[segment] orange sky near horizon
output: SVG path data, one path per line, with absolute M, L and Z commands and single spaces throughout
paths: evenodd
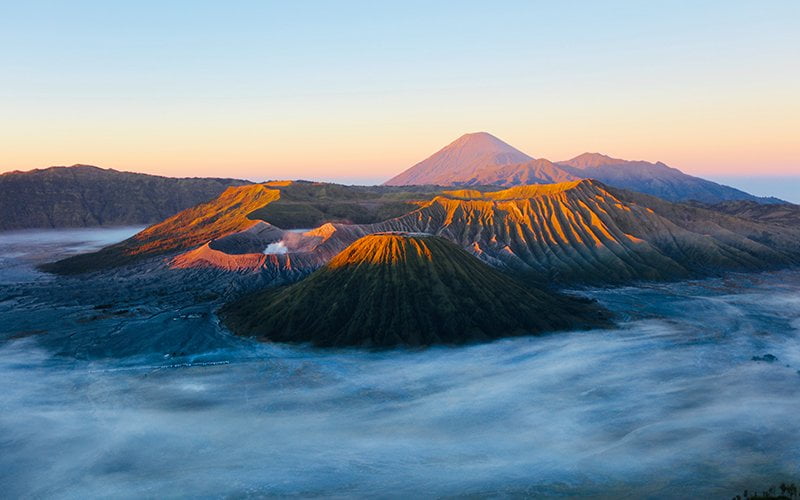
M 568 3 L 511 1 L 490 9 L 483 2 L 437 3 L 411 1 L 395 4 L 363 2 L 169 2 L 112 3 L 84 0 L 74 2 L 16 3 L 5 6 L 0 23 L 0 67 L 5 68 L 0 78 L 0 172 L 79 163 L 168 176 L 221 176 L 254 179 L 315 179 L 368 184 L 388 179 L 468 132 L 487 131 L 535 158 L 565 160 L 587 151 L 623 158 L 661 161 L 695 176 L 800 175 L 800 2 L 709 1 L 668 4 L 619 0 Z
M 27 170 L 57 165 L 90 164 L 107 168 L 170 176 L 222 176 L 252 179 L 313 179 L 349 182 L 377 182 L 391 177 L 437 151 L 466 132 L 487 131 L 533 157 L 556 161 L 569 159 L 584 152 L 598 152 L 623 159 L 661 161 L 692 175 L 800 175 L 800 140 L 794 135 L 800 126 L 787 117 L 784 124 L 774 126 L 781 117 L 761 117 L 774 125 L 768 129 L 754 119 L 747 120 L 756 131 L 744 126 L 704 125 L 714 130 L 710 135 L 698 122 L 678 124 L 674 128 L 652 127 L 637 122 L 609 124 L 597 123 L 563 124 L 560 131 L 554 129 L 552 120 L 543 127 L 531 126 L 459 129 L 457 125 L 418 127 L 409 124 L 406 130 L 392 127 L 382 134 L 380 124 L 325 130 L 297 127 L 279 131 L 225 131 L 198 126 L 179 135 L 149 130 L 73 130 L 57 133 L 57 139 L 29 136 L 29 143 L 21 137 L 3 151 L 0 171 Z
M 253 179 L 315 179 L 348 182 L 376 182 L 387 179 L 432 154 L 466 132 L 487 131 L 535 158 L 563 161 L 584 152 L 598 152 L 625 159 L 660 161 L 694 175 L 800 175 L 800 101 L 791 92 L 752 86 L 745 91 L 705 92 L 691 99 L 654 88 L 643 88 L 636 92 L 604 94 L 604 100 L 581 89 L 565 88 L 552 92 L 549 99 L 532 97 L 515 106 L 516 97 L 502 94 L 499 89 L 470 88 L 422 93 L 387 91 L 380 94 L 316 95 L 310 104 L 290 95 L 279 103 L 258 106 L 238 100 L 212 104 L 182 99 L 168 104 L 144 103 L 118 104 L 108 110 L 89 104 L 86 119 L 76 119 L 73 105 L 53 104 L 65 111 L 45 117 L 34 113 L 11 122 L 0 122 L 0 132 L 7 142 L 0 157 L 0 171 L 21 170 L 78 163 L 170 176 L 226 176 Z

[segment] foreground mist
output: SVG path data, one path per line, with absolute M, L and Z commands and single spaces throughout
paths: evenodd
M 672 284 L 582 291 L 621 315 L 620 327 L 613 330 L 554 334 L 465 347 L 391 351 L 325 350 L 254 343 L 229 337 L 210 316 L 178 321 L 154 314 L 161 338 L 191 337 L 199 329 L 217 340 L 177 356 L 155 348 L 138 355 L 101 356 L 78 360 L 64 352 L 64 341 L 54 350 L 40 334 L 20 335 L 0 343 L 0 489 L 8 497 L 119 497 L 300 495 L 304 496 L 498 494 L 617 496 L 624 493 L 657 496 L 731 497 L 745 488 L 765 487 L 789 479 L 800 467 L 800 272 L 783 272 Z M 0 289 L 0 318 L 21 322 L 23 315 L 49 304 L 44 296 L 27 300 L 20 285 Z M 147 330 L 121 329 L 114 346 L 134 337 Z M 57 315 L 39 320 L 58 330 Z

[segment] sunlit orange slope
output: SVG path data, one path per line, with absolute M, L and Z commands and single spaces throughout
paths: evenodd
M 258 222 L 247 217 L 253 211 L 279 199 L 280 191 L 260 184 L 227 188 L 220 196 L 211 201 L 183 211 L 138 233 L 129 239 L 95 253 L 76 256 L 42 267 L 46 270 L 64 273 L 77 273 L 127 264 L 135 259 L 150 255 L 157 255 L 198 246 L 216 238 L 246 230 Z

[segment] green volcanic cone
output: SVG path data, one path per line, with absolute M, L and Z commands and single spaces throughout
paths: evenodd
M 609 324 L 606 313 L 593 304 L 521 284 L 444 239 L 432 236 L 396 234 L 376 234 L 363 237 L 345 249 L 326 265 L 299 283 L 247 297 L 224 307 L 220 312 L 225 324 L 236 333 L 279 342 L 308 342 L 322 346 L 377 346 L 448 344 L 483 341 L 506 336 L 527 335 L 556 330 L 594 327 Z

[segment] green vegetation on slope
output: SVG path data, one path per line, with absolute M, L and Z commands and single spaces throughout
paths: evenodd
M 369 224 L 400 216 L 417 208 L 417 202 L 422 200 L 427 201 L 440 191 L 439 188 L 420 186 L 400 187 L 376 186 L 347 186 L 335 184 L 300 181 L 296 181 L 279 187 L 281 194 L 280 199 L 253 212 L 250 218 L 263 220 L 271 224 L 284 229 L 313 228 L 328 222 L 359 224 Z
M 593 327 L 608 324 L 607 316 L 600 308 L 588 302 L 524 286 L 496 269 L 490 267 L 448 241 L 438 237 L 391 234 L 377 234 L 363 237 L 338 254 L 329 264 L 302 281 L 281 289 L 265 291 L 239 300 L 224 307 L 220 312 L 225 324 L 236 333 L 282 342 L 309 342 L 322 346 L 365 346 L 386 347 L 400 345 L 416 346 L 443 343 L 449 344 L 488 340 L 505 336 L 533 334 L 556 330 Z

